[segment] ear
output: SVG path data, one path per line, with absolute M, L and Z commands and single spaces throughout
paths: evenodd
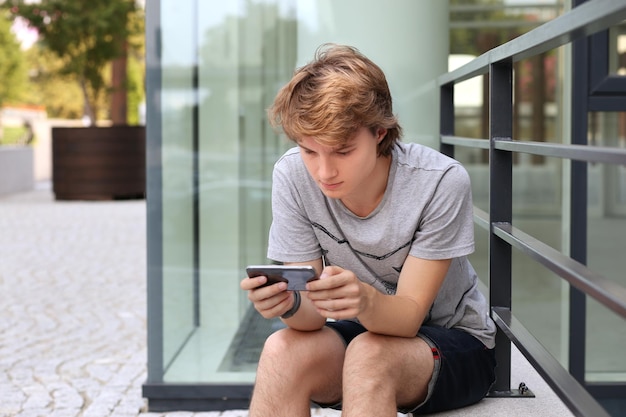
M 387 129 L 381 127 L 377 129 L 377 143 L 380 144 L 380 143 L 385 137 L 387 133 Z

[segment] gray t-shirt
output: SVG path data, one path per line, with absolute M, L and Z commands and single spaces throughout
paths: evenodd
M 268 258 L 279 262 L 305 262 L 323 257 L 325 265 L 336 265 L 354 272 L 360 280 L 373 286 L 382 293 L 395 294 L 400 271 L 408 255 L 424 259 L 453 259 L 446 277 L 425 322 L 450 328 L 455 327 L 466 331 L 480 340 L 489 348 L 494 347 L 495 325 L 489 316 L 488 305 L 478 286 L 478 278 L 466 256 L 474 251 L 472 202 L 469 176 L 460 163 L 430 148 L 414 143 L 399 143 L 393 150 L 388 182 L 384 197 L 376 209 L 366 217 L 359 217 L 347 209 L 340 200 L 326 198 L 307 171 L 297 147 L 289 150 L 276 162 L 273 173 L 272 200 L 273 219 L 269 235 Z

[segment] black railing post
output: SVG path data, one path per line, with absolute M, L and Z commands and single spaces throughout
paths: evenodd
M 450 83 L 440 86 L 440 93 L 440 152 L 450 157 L 454 158 L 454 146 L 441 141 L 441 136 L 446 135 L 454 135 L 455 130 L 454 97 L 454 83 Z
M 494 234 L 493 225 L 499 223 L 512 223 L 512 154 L 508 151 L 497 150 L 495 146 L 495 140 L 512 140 L 513 118 L 512 60 L 490 64 L 490 101 L 489 105 L 490 141 L 490 169 L 489 202 L 490 230 L 489 239 L 489 277 L 490 303 L 491 307 L 501 307 L 511 310 L 511 276 L 512 247 Z M 496 382 L 492 388 L 493 392 L 503 392 L 510 391 L 511 361 L 511 343 L 509 339 L 499 328 L 496 337 L 496 355 L 497 365 Z
M 570 218 L 569 231 L 570 257 L 584 265 L 587 263 L 587 211 L 588 175 L 587 162 L 583 161 L 571 160 L 570 187 Z M 572 130 L 571 143 L 575 145 L 587 145 L 588 125 L 588 79 L 589 69 L 588 38 L 583 38 L 572 43 L 572 97 L 571 122 Z M 582 291 L 570 285 L 569 300 L 569 370 L 572 375 L 580 384 L 585 385 L 586 330 L 586 296 Z

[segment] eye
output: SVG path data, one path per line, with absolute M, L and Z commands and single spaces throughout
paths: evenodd
M 341 151 L 337 151 L 337 155 L 338 154 L 341 156 L 345 156 L 349 155 L 352 151 L 353 150 L 343 150 Z

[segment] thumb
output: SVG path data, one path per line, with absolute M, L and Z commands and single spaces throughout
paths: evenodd
M 336 266 L 330 265 L 332 266 L 326 266 L 323 270 L 321 276 L 320 274 L 320 279 L 323 279 L 330 276 L 335 275 L 343 271 L 343 268 Z

